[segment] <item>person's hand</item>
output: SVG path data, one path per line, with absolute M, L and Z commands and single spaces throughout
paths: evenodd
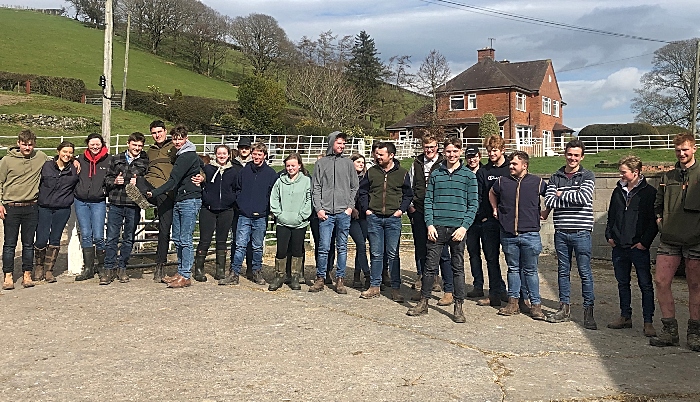
M 411 214 L 416 212 L 416 210 L 414 206 L 412 205 L 410 205 L 407 212 L 411 213 Z
M 452 236 L 452 240 L 457 242 L 461 242 L 464 238 L 466 234 L 467 230 L 467 229 L 463 227 L 458 227 L 460 228 L 456 229 Z
M 348 215 L 351 216 L 353 208 L 349 208 L 351 207 L 347 208 L 344 212 Z
M 611 247 L 616 247 L 616 244 L 614 240 L 612 239 L 610 239 L 606 242 L 608 242 L 608 245 L 609 243 Z
M 563 191 L 557 191 L 556 195 L 557 197 L 561 197 L 561 196 L 563 193 Z
M 657 226 L 658 225 L 660 225 L 662 221 L 662 218 L 660 217 L 656 219 Z
M 326 214 L 324 210 L 321 210 L 317 212 L 317 217 L 322 221 L 328 220 Z
M 115 179 L 115 184 L 118 185 L 123 185 L 124 183 L 123 173 L 122 175 L 121 171 Z
M 148 191 L 147 193 L 146 191 L 146 198 L 152 198 L 152 192 Z
M 135 173 L 132 178 L 131 177 L 129 184 L 130 182 L 130 184 L 135 186 L 136 184 L 137 177 Z
M 367 217 L 368 216 L 372 214 L 373 213 L 372 211 L 368 209 L 366 212 Z
M 77 173 L 80 173 L 81 169 L 81 167 L 79 161 L 76 159 L 73 160 L 73 165 L 76 169 Z
M 634 244 L 631 248 L 635 248 L 641 250 L 646 250 L 647 248 L 642 245 L 642 244 L 638 242 L 639 243 Z
M 0 219 L 4 220 L 6 216 L 6 210 L 4 206 L 0 204 Z
M 545 209 L 540 211 L 540 219 L 543 220 L 548 220 L 549 210 Z
M 191 180 L 194 185 L 200 186 L 200 184 L 204 181 L 204 177 L 202 175 L 198 173 L 197 175 L 192 176 Z
M 492 214 L 494 218 L 498 219 L 498 213 L 497 209 L 494 209 L 493 212 L 493 214 Z
M 438 237 L 437 231 L 434 225 L 430 225 L 427 230 L 428 238 L 429 241 L 436 242 L 437 240 L 437 235 Z
M 359 217 L 359 212 L 358 210 L 353 208 L 352 211 L 351 215 L 352 219 L 358 219 Z
M 403 214 L 404 213 L 400 210 L 398 210 L 394 212 L 393 216 L 396 217 L 401 217 Z

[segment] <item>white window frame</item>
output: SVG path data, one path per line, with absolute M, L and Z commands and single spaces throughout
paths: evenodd
M 544 149 L 547 150 L 551 149 L 552 147 L 551 143 L 553 138 L 553 134 L 552 131 L 544 130 L 542 132 L 542 138 Z
M 533 136 L 533 130 L 532 126 L 516 126 L 516 138 L 518 150 L 520 146 L 528 146 L 533 145 L 534 141 Z
M 560 115 L 560 102 L 556 100 L 553 100 L 552 102 L 553 116 L 555 117 L 559 117 Z
M 450 110 L 465 110 L 465 99 L 464 95 L 451 95 L 450 98 Z M 454 108 L 453 106 L 453 102 L 455 101 L 459 101 L 461 100 L 462 102 L 462 108 Z
M 400 142 L 407 141 L 411 141 L 413 138 L 412 130 L 403 130 L 398 132 L 397 141 Z
M 547 115 L 551 115 L 551 99 L 543 96 L 542 99 L 542 113 Z
M 468 94 L 467 105 L 467 110 L 476 110 L 477 108 L 477 96 L 474 92 L 473 94 Z
M 525 94 L 521 93 L 516 93 L 516 110 L 526 112 L 526 100 L 527 98 Z
M 503 125 L 499 125 L 499 133 L 502 138 L 504 138 L 504 127 Z

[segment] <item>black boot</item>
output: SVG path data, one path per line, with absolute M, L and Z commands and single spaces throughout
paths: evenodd
M 589 306 L 591 307 L 584 307 L 584 328 L 592 330 L 597 330 L 597 324 L 595 321 L 593 311 L 593 306 Z
M 194 269 L 194 273 L 193 278 L 198 282 L 206 282 L 207 278 L 204 272 L 204 267 L 206 256 L 206 251 L 197 251 L 195 258 Z
M 220 280 L 225 278 L 226 264 L 226 256 L 227 250 L 216 250 L 216 269 L 214 277 L 215 280 Z
M 661 320 L 663 325 L 661 329 L 658 333 L 656 337 L 652 337 L 649 342 L 651 346 L 661 347 L 670 346 L 679 346 L 679 340 L 678 323 L 675 318 L 662 318 Z
M 82 248 L 83 259 L 83 263 L 84 262 L 82 271 L 80 275 L 76 276 L 75 281 L 82 281 L 94 278 L 95 273 L 95 269 L 94 265 L 95 261 L 95 247 Z
M 353 278 L 353 282 L 352 287 L 357 289 L 361 289 L 363 285 L 361 281 L 360 275 L 360 271 L 359 270 L 355 270 Z
M 154 272 L 153 281 L 157 283 L 161 283 L 163 279 L 164 273 L 164 264 L 162 263 L 157 263 L 154 269 Z
M 301 288 L 299 279 L 302 271 L 303 261 L 302 257 L 291 257 L 291 280 L 289 285 L 290 289 L 295 290 L 300 290 Z
M 95 271 L 99 273 L 103 270 L 104 270 L 104 263 L 106 252 L 105 250 L 97 250 L 96 248 L 96 252 L 95 254 L 96 258 L 96 262 Z
M 382 280 L 380 288 L 383 290 L 386 288 L 391 286 L 391 281 L 388 269 L 383 269 L 382 274 Z
M 271 282 L 268 287 L 268 291 L 275 291 L 279 289 L 284 283 L 286 274 L 286 269 L 287 257 L 275 260 L 275 278 Z

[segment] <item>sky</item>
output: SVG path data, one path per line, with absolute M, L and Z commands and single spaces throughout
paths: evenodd
M 507 59 L 513 62 L 544 59 L 552 60 L 564 102 L 564 124 L 575 129 L 596 123 L 623 123 L 635 120 L 630 105 L 641 76 L 650 70 L 654 51 L 666 43 L 585 33 L 500 18 L 480 12 L 469 11 L 458 4 L 476 6 L 543 20 L 664 41 L 682 40 L 700 36 L 700 8 L 695 0 L 667 0 L 661 1 L 627 0 L 606 1 L 592 0 L 515 0 L 509 1 L 451 0 L 449 5 L 436 0 L 250 0 L 242 1 L 220 0 L 199 0 L 221 13 L 233 17 L 257 13 L 267 14 L 275 18 L 291 40 L 296 42 L 303 36 L 317 38 L 320 33 L 330 30 L 340 36 L 355 35 L 364 29 L 373 39 L 384 62 L 394 55 L 410 55 L 413 68 L 417 69 L 427 54 L 434 48 L 447 58 L 453 76 L 476 63 L 477 49 L 489 46 L 492 37 L 497 61 Z M 0 0 L 4 3 L 35 7 L 56 8 L 67 4 L 56 0 Z

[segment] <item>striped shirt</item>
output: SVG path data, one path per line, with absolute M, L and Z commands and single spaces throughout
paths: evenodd
M 473 222 L 478 208 L 478 187 L 474 173 L 461 163 L 455 170 L 449 172 L 444 161 L 430 176 L 425 199 L 425 221 L 427 226 L 433 225 L 440 226 L 469 228 Z
M 594 222 L 593 205 L 593 195 L 595 183 L 594 173 L 581 167 L 570 179 L 566 176 L 563 166 L 550 177 L 545 196 L 545 206 L 554 210 L 553 221 L 556 230 L 585 230 L 592 231 Z M 561 196 L 556 195 L 561 191 Z

